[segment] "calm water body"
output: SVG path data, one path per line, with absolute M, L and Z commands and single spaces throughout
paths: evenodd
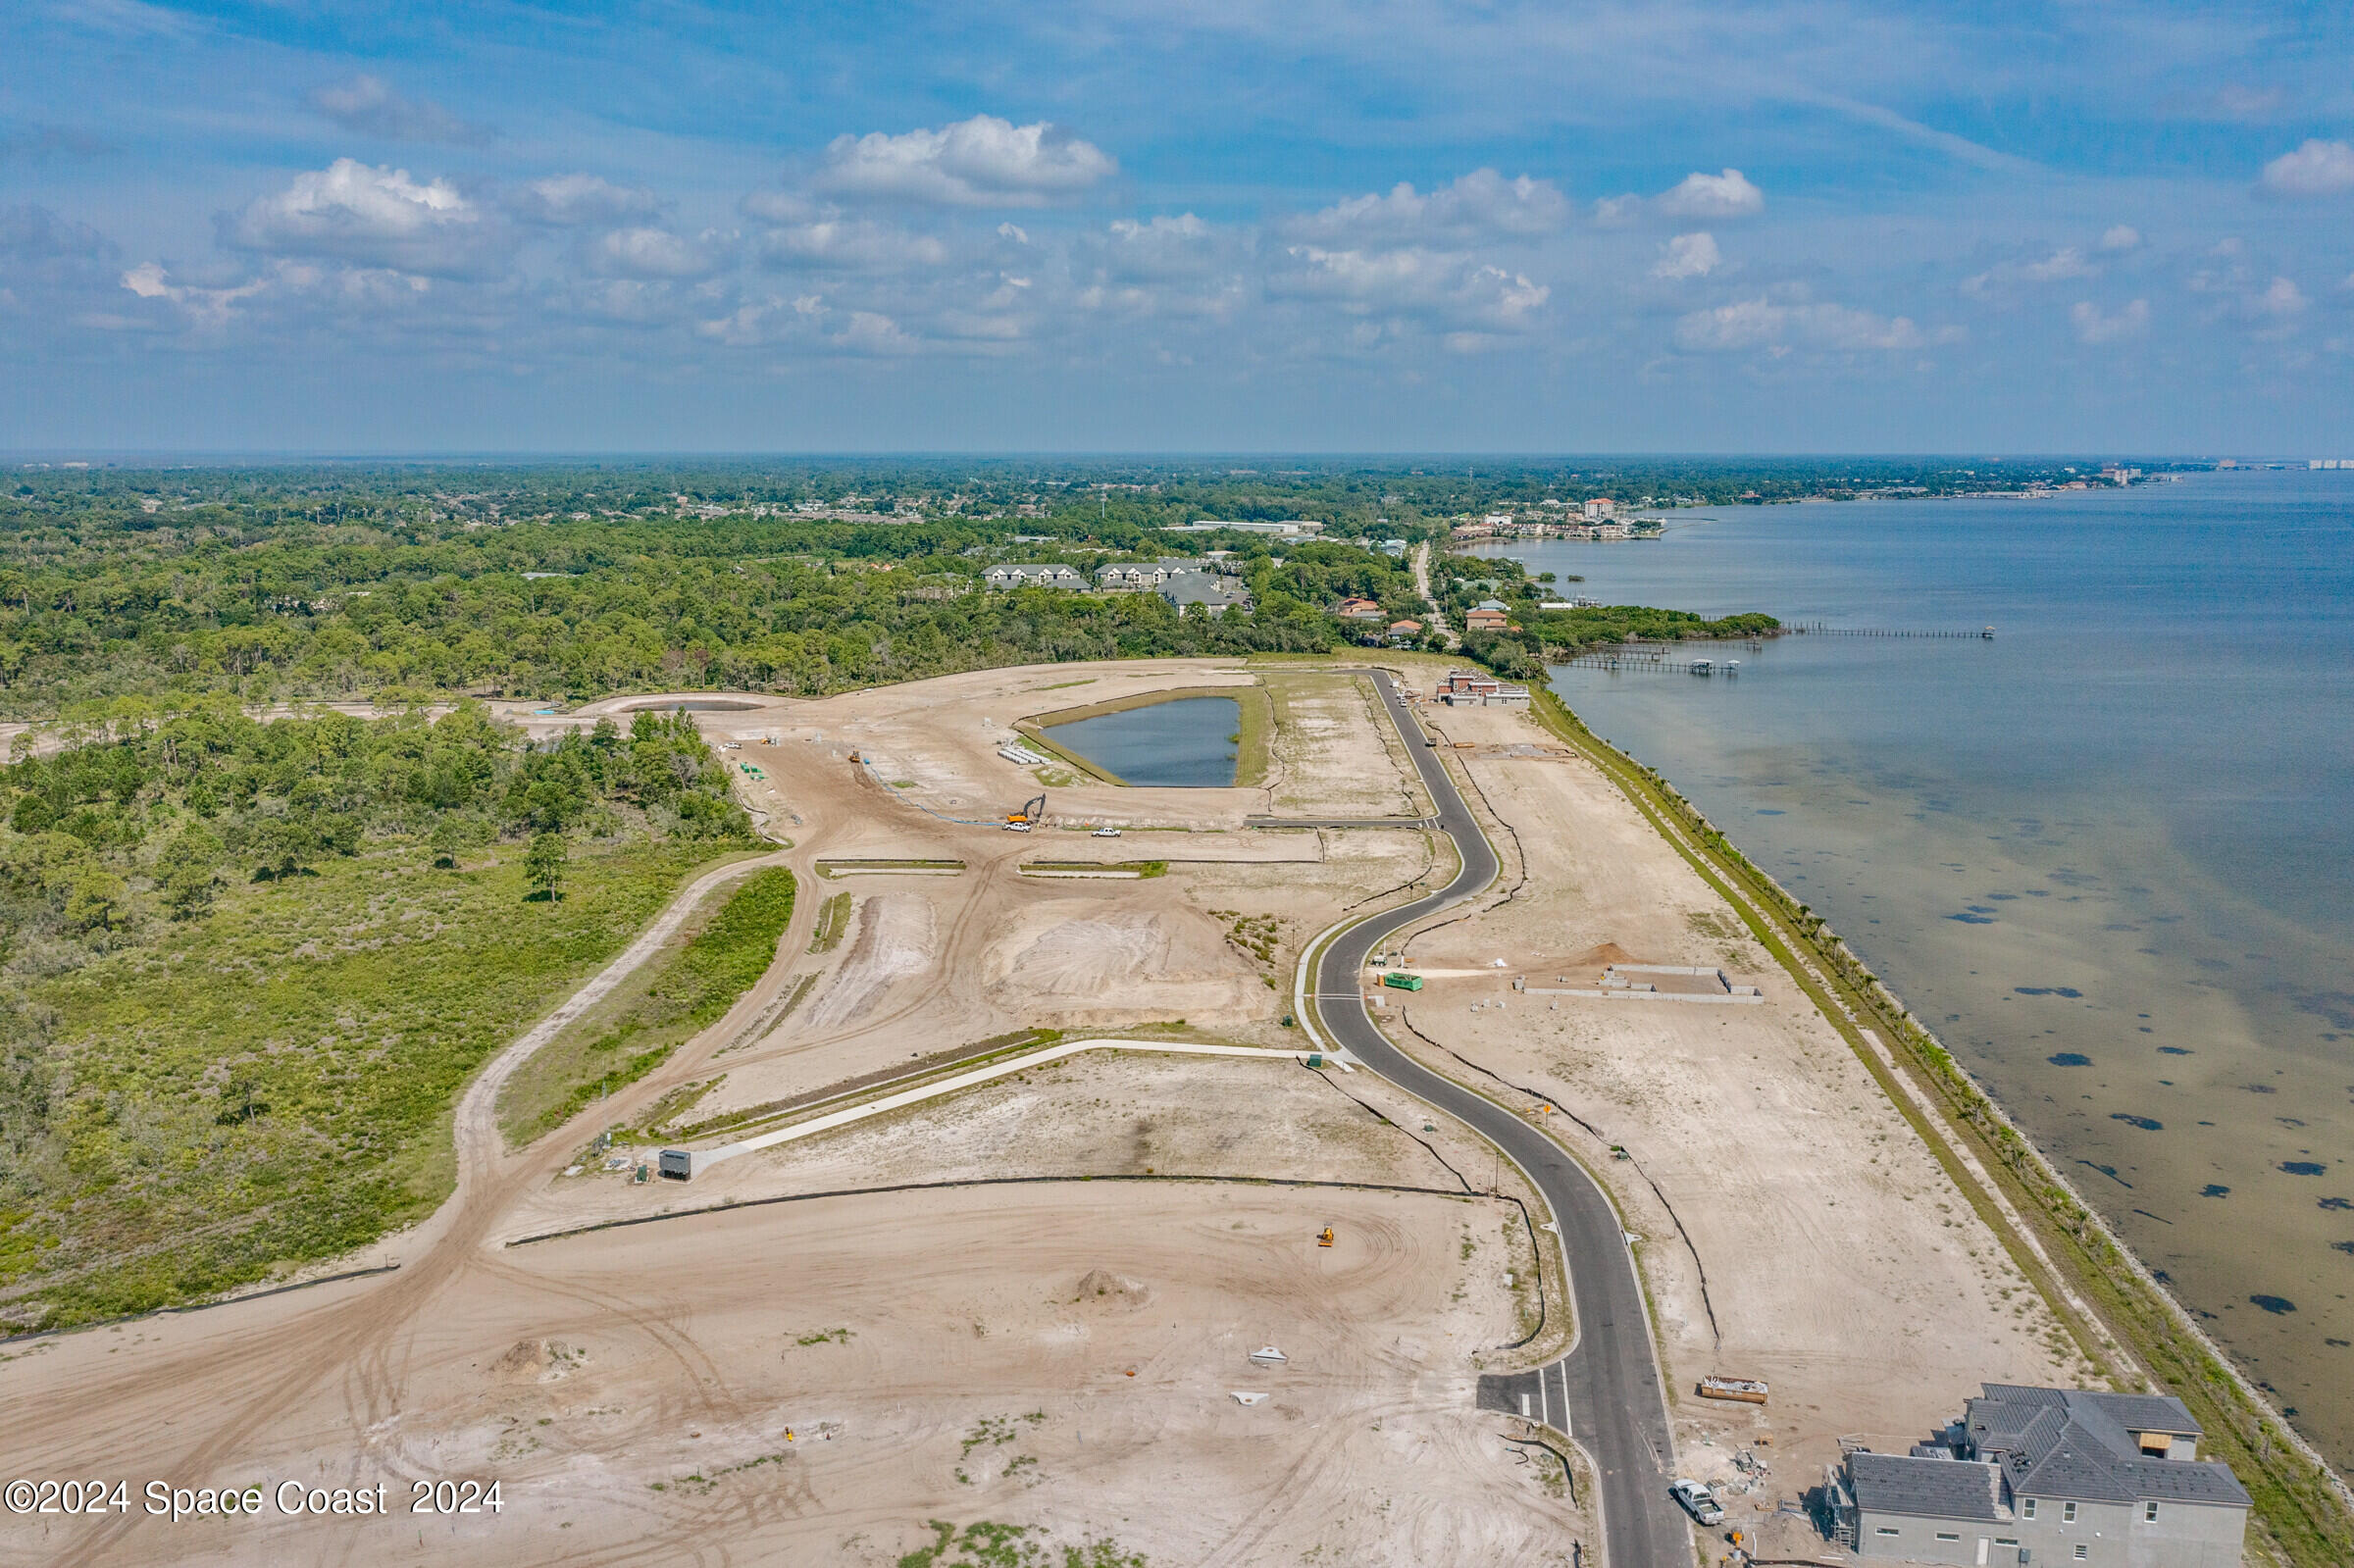
M 1171 700 L 1049 728 L 1044 733 L 1056 743 L 1105 767 L 1134 786 L 1228 787 L 1234 784 L 1238 763 L 1239 702 L 1227 697 L 1191 697 Z
M 1555 670 L 1553 686 L 1598 732 L 1668 776 L 1758 861 L 1831 921 L 1967 1063 L 2341 1471 L 2354 1463 L 2354 472 L 2205 474 L 2173 483 L 2049 499 L 1855 503 L 1683 513 L 1663 542 L 1515 546 L 1531 571 L 1583 574 L 1593 597 L 1719 613 L 1751 609 L 1836 628 L 1998 629 L 1994 642 L 1799 636 L 1704 652 L 1743 661 L 1738 679 Z

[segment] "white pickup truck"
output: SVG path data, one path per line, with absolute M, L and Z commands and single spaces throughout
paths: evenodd
M 1670 1492 L 1694 1519 L 1705 1527 L 1713 1527 L 1722 1522 L 1724 1514 L 1708 1487 L 1690 1479 L 1678 1479 L 1671 1484 Z

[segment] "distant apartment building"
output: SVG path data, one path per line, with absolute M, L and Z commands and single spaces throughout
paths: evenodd
M 1502 602 L 1494 599 L 1486 599 L 1475 606 L 1465 614 L 1465 626 L 1467 631 L 1502 631 L 1509 625 L 1509 610 Z
M 1597 522 L 1609 520 L 1614 516 L 1617 504 L 1612 498 L 1590 499 L 1582 503 L 1580 514 L 1583 519 L 1589 522 Z
M 1002 590 L 1031 586 L 1070 589 L 1079 589 L 1085 586 L 1085 580 L 1077 570 L 1066 565 L 1048 563 L 1044 564 L 1003 564 L 993 567 L 984 574 L 984 582 L 989 588 Z
M 2226 1464 L 2197 1458 L 2202 1429 L 2176 1397 L 1987 1384 L 1960 1420 L 1907 1455 L 1852 1451 L 1835 1479 L 1832 1499 L 1838 1535 L 1864 1558 L 1926 1564 L 2128 1568 L 2239 1568 L 2250 1497 Z
M 1440 682 L 1434 694 L 1437 700 L 1452 706 L 1526 706 L 1530 700 L 1527 686 L 1513 684 L 1475 671 L 1453 670 Z
M 1173 579 L 1185 576 L 1222 576 L 1222 564 L 1202 557 L 1163 558 L 1155 562 L 1106 565 L 1097 568 L 1096 584 L 1101 591 L 1147 591 L 1157 588 Z
M 1188 532 L 1229 531 L 1289 536 L 1313 535 L 1321 532 L 1325 525 L 1320 521 L 1296 519 L 1275 521 L 1235 521 L 1203 519 L 1184 524 L 1162 525 L 1162 531 Z

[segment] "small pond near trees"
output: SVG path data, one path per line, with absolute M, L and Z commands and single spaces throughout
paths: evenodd
M 1231 697 L 1207 696 L 1180 698 L 1049 727 L 1042 732 L 1057 745 L 1093 761 L 1135 786 L 1230 787 L 1236 780 L 1241 713 L 1239 701 Z

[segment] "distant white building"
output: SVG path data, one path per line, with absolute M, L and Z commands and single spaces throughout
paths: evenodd
M 1006 590 L 1028 586 L 1072 589 L 1084 588 L 1085 581 L 1077 570 L 1066 565 L 1047 563 L 1043 564 L 1003 564 L 991 568 L 984 575 L 984 582 L 990 589 Z
M 1582 503 L 1581 516 L 1588 521 L 1601 521 L 1610 519 L 1615 514 L 1616 502 L 1611 498 L 1591 499 Z
M 1295 519 L 1269 522 L 1210 520 L 1205 519 L 1185 524 L 1163 525 L 1163 531 L 1230 531 L 1288 536 L 1319 534 L 1325 526 L 1321 521 Z
M 1223 563 L 1205 558 L 1163 558 L 1155 562 L 1111 564 L 1099 567 L 1096 572 L 1097 587 L 1103 591 L 1142 591 L 1157 588 L 1175 579 L 1186 576 L 1222 576 Z

